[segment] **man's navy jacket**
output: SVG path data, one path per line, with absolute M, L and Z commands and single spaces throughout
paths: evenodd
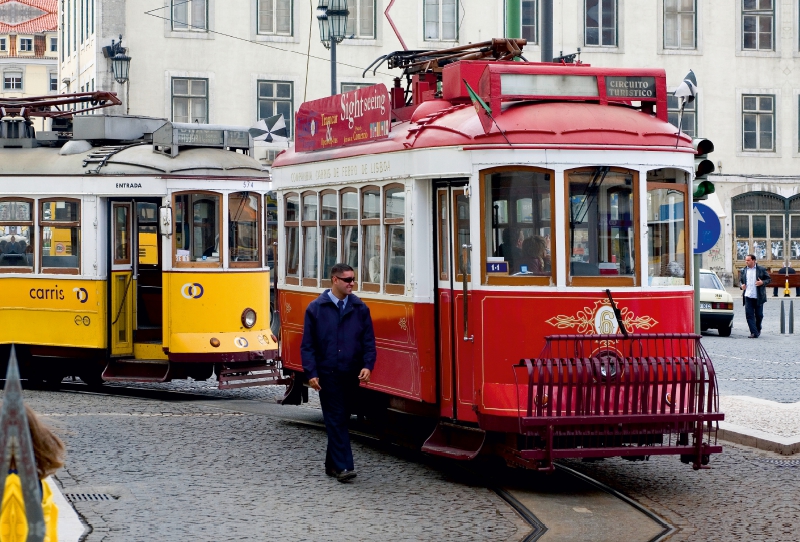
M 763 304 L 767 302 L 766 286 L 771 282 L 771 277 L 765 268 L 759 265 L 755 265 L 756 273 L 756 281 L 761 280 L 763 281 L 762 286 L 756 286 L 757 294 L 757 301 L 759 304 Z M 740 283 L 746 286 L 747 282 L 747 271 L 748 267 L 744 267 L 740 272 Z M 745 296 L 746 288 L 742 292 L 743 306 L 745 303 Z
M 340 319 L 338 306 L 331 300 L 327 290 L 309 305 L 305 313 L 304 331 L 301 346 L 302 363 L 307 379 L 318 377 L 320 371 L 324 372 L 337 370 L 358 372 L 363 368 L 373 370 L 376 360 L 376 350 L 373 326 L 369 309 L 358 297 L 352 294 L 348 296 L 344 312 Z

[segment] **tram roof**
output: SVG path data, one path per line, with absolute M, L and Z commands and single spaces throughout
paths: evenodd
M 588 147 L 612 149 L 633 148 L 647 148 L 651 150 L 694 152 L 689 138 L 683 134 L 677 138 L 673 125 L 625 105 L 605 105 L 585 102 L 524 101 L 503 104 L 503 113 L 495 117 L 496 124 L 489 133 L 485 133 L 474 108 L 468 104 L 454 104 L 445 100 L 432 100 L 419 105 L 411 120 L 393 124 L 388 138 L 352 146 L 309 152 L 298 152 L 290 149 L 279 155 L 273 164 L 273 168 L 350 157 L 395 152 L 411 149 L 456 146 L 502 148 L 563 148 Z
M 267 180 L 269 176 L 258 161 L 247 155 L 227 150 L 211 148 L 191 148 L 183 150 L 173 158 L 153 151 L 152 144 L 143 144 L 113 147 L 90 146 L 87 142 L 85 150 L 71 154 L 62 154 L 60 148 L 46 147 L 22 148 L 0 148 L 0 176 L 21 175 L 65 176 L 94 174 L 105 175 L 168 175 L 262 177 Z

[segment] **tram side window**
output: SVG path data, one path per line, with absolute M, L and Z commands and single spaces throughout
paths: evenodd
M 300 219 L 299 208 L 299 196 L 294 193 L 286 194 L 285 201 L 285 230 L 287 251 L 286 254 L 286 271 L 287 283 L 294 284 L 298 284 L 299 278 L 299 223 Z
M 337 247 L 338 237 L 337 233 L 338 201 L 338 197 L 335 191 L 331 190 L 322 193 L 321 198 L 321 209 L 320 222 L 322 245 L 322 252 L 321 257 L 322 261 L 321 282 L 321 287 L 330 287 L 330 270 L 337 262 Z
M 669 188 L 648 183 L 647 206 L 648 285 L 655 286 L 682 285 L 686 283 L 686 264 L 687 245 L 685 217 L 686 197 L 686 185 L 676 185 Z
M 487 263 L 498 263 L 498 270 L 503 269 L 505 263 L 509 275 L 522 277 L 531 276 L 550 276 L 552 272 L 551 251 L 551 174 L 532 170 L 500 171 L 489 175 L 487 184 L 489 211 L 491 215 L 491 221 L 486 220 L 489 238 L 486 246 L 491 248 L 491 252 L 487 254 Z
M 317 286 L 318 272 L 318 229 L 317 225 L 318 215 L 318 196 L 316 192 L 303 194 L 302 203 L 303 264 L 302 262 L 303 274 L 303 284 L 307 286 Z
M 72 200 L 48 200 L 41 203 L 40 225 L 42 252 L 42 272 L 60 273 L 65 272 L 78 274 L 80 267 L 80 202 Z
M 376 186 L 370 186 L 362 189 L 362 220 L 363 260 L 368 269 L 364 280 L 363 289 L 369 291 L 379 291 L 381 279 L 381 232 L 380 213 L 381 207 L 380 188 Z
M 261 260 L 259 243 L 260 233 L 260 194 L 251 192 L 230 193 L 228 200 L 228 223 L 229 259 L 231 267 L 256 267 Z
M 158 227 L 158 205 L 153 203 L 137 202 L 138 224 L 138 263 L 141 265 L 158 265 L 159 260 Z
M 386 267 L 386 293 L 395 294 L 403 294 L 405 283 L 405 228 L 404 224 L 405 212 L 405 188 L 401 185 L 389 185 L 384 190 L 384 198 L 385 202 L 384 215 L 386 242 L 386 251 L 385 255 Z
M 340 221 L 342 244 L 342 249 L 341 261 L 351 266 L 355 272 L 356 284 L 359 280 L 359 267 L 358 263 L 359 255 L 359 233 L 358 229 L 359 207 L 359 199 L 357 191 L 351 188 L 342 190 L 340 198 L 341 202 L 341 221 Z
M 220 233 L 219 213 L 221 208 L 219 194 L 203 193 L 185 193 L 175 196 L 175 242 L 176 250 L 175 259 L 177 263 L 189 262 L 196 263 L 210 263 L 219 265 L 220 261 L 219 245 Z
M 32 272 L 34 263 L 34 240 L 32 236 L 33 226 L 33 202 L 29 201 L 9 200 L 0 200 L 0 267 L 10 267 L 15 272 Z
M 266 242 L 265 246 L 266 258 L 266 265 L 272 269 L 275 265 L 275 259 L 277 248 L 278 235 L 277 228 L 277 200 L 274 192 L 270 192 L 265 195 L 266 221 Z
M 569 199 L 569 238 L 570 276 L 575 277 L 598 276 L 635 276 L 634 173 L 615 171 L 607 167 L 567 171 Z

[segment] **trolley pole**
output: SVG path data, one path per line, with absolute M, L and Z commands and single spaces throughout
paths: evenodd
M 702 254 L 695 254 L 694 257 L 693 273 L 694 295 L 694 328 L 695 334 L 701 334 L 700 325 L 700 288 L 699 284 L 700 280 L 700 268 L 702 264 Z
M 335 96 L 337 94 L 337 90 L 336 77 L 337 79 L 336 70 L 336 39 L 330 39 L 331 63 L 331 96 Z
M 553 0 L 542 0 L 542 24 L 541 47 L 541 61 L 549 63 L 553 61 Z

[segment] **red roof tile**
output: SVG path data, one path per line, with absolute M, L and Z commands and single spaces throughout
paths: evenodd
M 46 12 L 42 15 L 16 25 L 11 25 L 6 23 L 0 22 L 0 33 L 8 34 L 6 33 L 28 34 L 39 33 L 49 31 L 56 31 L 58 28 L 58 5 L 57 0 L 0 0 L 0 5 L 12 2 L 16 2 L 34 7 Z

